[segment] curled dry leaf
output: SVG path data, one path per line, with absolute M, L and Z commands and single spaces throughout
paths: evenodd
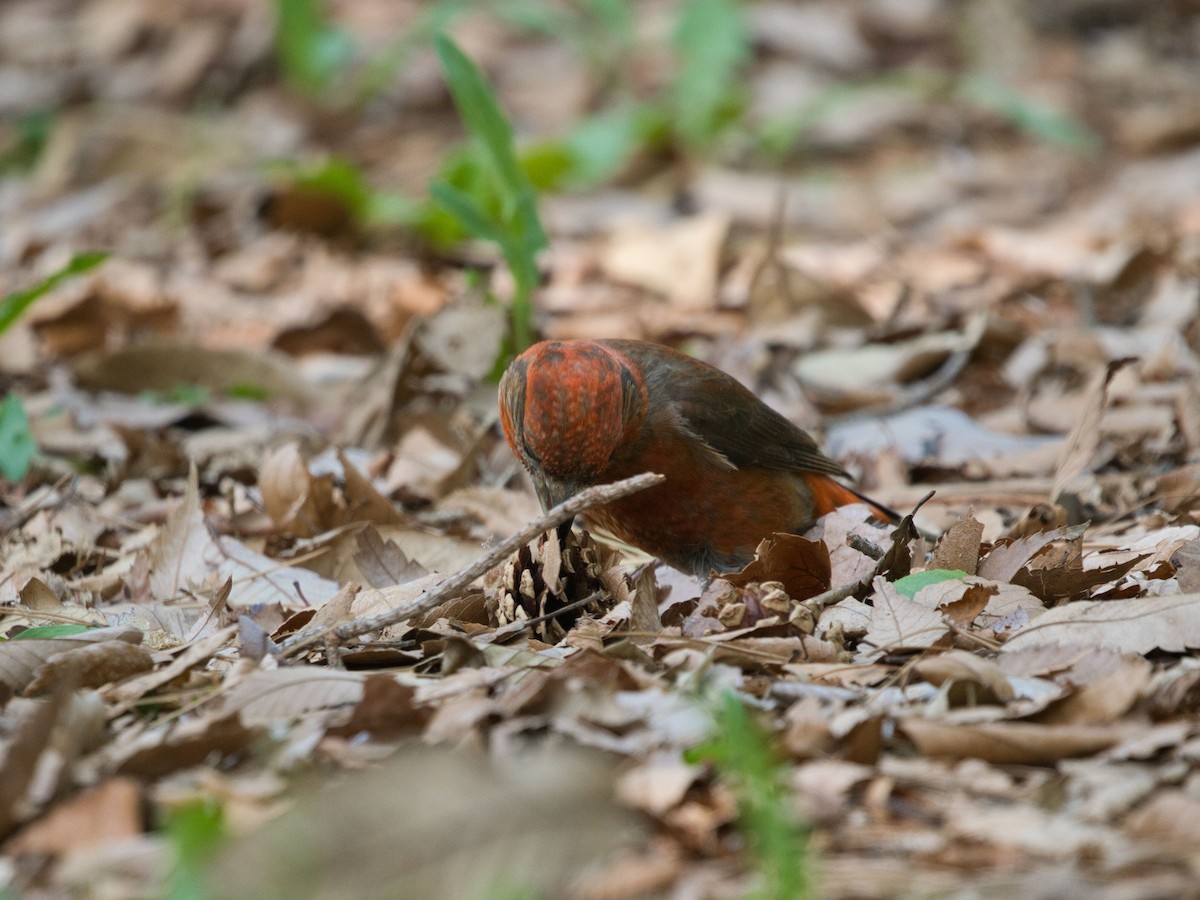
M 915 671 L 929 682 L 940 687 L 950 682 L 952 688 L 959 688 L 960 693 L 968 690 L 974 703 L 1006 703 L 1015 697 L 1013 689 L 1004 673 L 995 662 L 961 650 L 952 650 L 928 655 L 915 662 Z
M 960 759 L 975 758 L 998 764 L 1023 765 L 1048 765 L 1064 759 L 1094 754 L 1116 744 L 1131 732 L 1129 728 L 1119 726 L 1041 725 L 1022 722 L 996 722 L 971 725 L 911 717 L 900 720 L 899 726 L 924 756 Z
M 94 643 L 100 644 L 119 642 L 129 645 L 139 644 L 143 638 L 141 632 L 133 628 L 112 627 L 92 629 L 78 634 L 54 638 L 34 638 L 0 642 L 0 683 L 16 694 L 24 691 L 35 679 L 44 665 L 61 654 L 80 649 Z M 122 658 L 119 652 L 106 651 L 102 655 L 111 655 L 112 659 Z M 66 675 L 67 668 L 59 671 L 60 678 Z M 46 684 L 47 691 L 53 685 Z
M 334 525 L 337 517 L 333 494 L 333 477 L 329 475 L 313 476 L 303 458 L 297 444 L 291 443 L 268 452 L 261 465 L 257 481 L 265 510 L 277 526 L 301 536 L 312 536 L 323 532 Z
M 743 587 L 753 583 L 777 582 L 792 600 L 800 601 L 808 599 L 830 588 L 831 570 L 830 551 L 822 541 L 808 539 L 797 535 L 777 533 L 763 540 L 756 550 L 755 557 L 742 571 L 723 575 L 724 580 L 736 586 Z

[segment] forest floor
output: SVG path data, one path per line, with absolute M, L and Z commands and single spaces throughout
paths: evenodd
M 1200 76 L 1200 5 L 1194 2 L 670 2 L 502 3 L 488 16 L 463 3 L 368 0 L 318 6 L 260 0 L 8 0 L 0 15 L 0 306 L 77 262 L 0 332 L 0 882 L 9 897 L 797 897 L 1200 897 Z M 532 487 L 499 433 L 494 372 L 519 284 L 497 253 L 429 199 L 430 178 L 500 209 L 443 78 L 431 37 L 443 26 L 486 74 L 511 120 L 548 238 L 532 303 L 540 337 L 638 337 L 674 345 L 725 369 L 819 439 L 869 494 L 916 521 L 883 529 L 856 506 L 826 517 L 804 538 L 776 539 L 749 572 L 705 584 L 596 536 L 537 542 L 430 606 L 425 597 L 541 515 Z M 297 635 L 398 609 L 382 631 L 305 643 Z M 563 618 L 540 615 L 591 597 Z

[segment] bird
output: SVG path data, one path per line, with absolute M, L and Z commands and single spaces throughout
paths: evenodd
M 822 453 L 815 440 L 726 372 L 664 345 L 639 340 L 581 339 L 536 342 L 512 361 L 502 375 L 498 392 L 500 422 L 507 442 L 530 476 L 541 504 L 547 510 L 589 486 L 608 483 L 648 471 L 664 474 L 665 481 L 633 495 L 591 509 L 587 519 L 676 569 L 701 577 L 739 571 L 751 561 L 760 542 L 776 532 L 803 533 L 821 516 L 847 504 L 866 502 L 880 519 L 897 522 L 898 514 L 834 479 L 850 478 L 844 467 Z

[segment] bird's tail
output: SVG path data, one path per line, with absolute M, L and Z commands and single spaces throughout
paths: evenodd
M 804 478 L 812 494 L 814 517 L 827 514 L 842 506 L 860 502 L 867 504 L 882 520 L 897 525 L 902 517 L 895 511 L 825 475 L 817 474 L 804 474 Z

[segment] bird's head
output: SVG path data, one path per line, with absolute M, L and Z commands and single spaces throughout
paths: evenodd
M 597 483 L 629 432 L 645 414 L 645 385 L 627 359 L 614 349 L 592 340 L 548 341 L 534 345 L 511 363 L 500 381 L 499 400 L 501 421 L 508 443 L 530 473 L 543 506 L 548 509 L 590 484 Z

